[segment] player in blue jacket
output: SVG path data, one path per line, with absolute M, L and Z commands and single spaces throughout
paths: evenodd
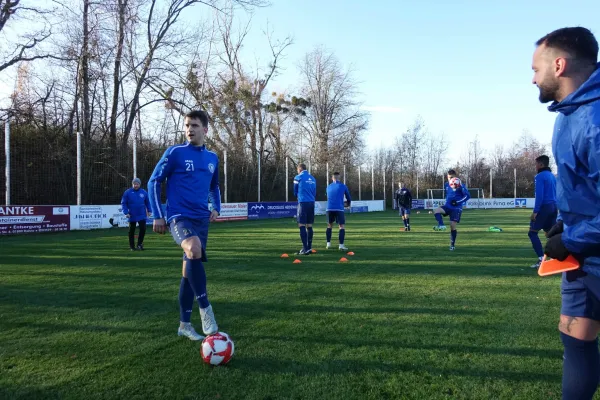
M 146 229 L 146 219 L 150 212 L 150 207 L 148 194 L 145 190 L 141 189 L 141 180 L 138 178 L 134 178 L 132 182 L 132 188 L 127 189 L 124 193 L 121 200 L 121 206 L 123 214 L 128 218 L 129 226 L 129 230 L 128 234 L 130 250 L 143 250 L 143 245 Z M 135 235 L 136 225 L 139 225 L 139 233 L 137 247 L 135 245 Z
M 206 287 L 206 275 L 203 263 L 206 259 L 206 251 L 209 223 L 215 221 L 219 214 L 221 205 L 219 185 L 219 163 L 218 156 L 205 148 L 205 136 L 208 130 L 208 115 L 202 111 L 192 111 L 185 116 L 185 132 L 188 143 L 169 147 L 158 163 L 148 183 L 150 202 L 155 218 L 153 228 L 156 233 L 163 234 L 169 229 L 175 241 L 184 250 L 182 276 L 179 293 L 180 313 L 180 326 L 177 334 L 193 340 L 202 340 L 203 336 L 197 334 L 190 322 L 194 299 L 199 303 L 203 331 L 206 336 L 219 332 L 211 304 L 208 299 Z M 161 208 L 161 194 L 162 184 L 167 181 L 166 192 L 167 199 L 166 216 Z M 213 211 L 209 207 L 209 200 L 213 207 Z
M 539 100 L 543 103 L 552 102 L 548 110 L 557 113 L 552 142 L 552 148 L 557 167 L 557 202 L 560 221 L 547 233 L 548 239 L 544 251 L 549 257 L 563 261 L 571 254 L 579 261 L 580 269 L 563 273 L 561 285 L 561 307 L 559 329 L 564 348 L 563 360 L 562 399 L 592 399 L 597 389 L 600 376 L 600 357 L 597 337 L 600 330 L 600 64 L 598 60 L 598 41 L 588 29 L 581 27 L 560 28 L 537 40 L 532 67 L 534 73 L 533 82 L 539 89 Z
M 328 185 L 326 190 L 327 196 L 327 204 L 326 213 L 328 223 L 326 233 L 326 247 L 328 250 L 331 246 L 332 225 L 335 221 L 338 225 L 339 229 L 339 250 L 348 250 L 344 243 L 345 239 L 345 215 L 344 198 L 345 198 L 349 207 L 351 207 L 351 198 L 349 190 L 345 184 L 341 181 L 339 172 L 334 172 L 332 176 L 332 183 Z
M 465 184 L 458 178 L 455 170 L 451 169 L 447 173 L 448 182 L 445 183 L 446 201 L 445 205 L 434 210 L 434 214 L 437 221 L 438 225 L 433 228 L 436 231 L 444 231 L 447 229 L 443 221 L 442 214 L 449 216 L 451 223 L 451 232 L 450 251 L 454 251 L 457 234 L 457 224 L 460 223 L 463 205 L 471 198 L 470 194 Z
M 298 174 L 294 179 L 294 193 L 298 202 L 298 210 L 297 217 L 303 248 L 296 254 L 303 255 L 308 255 L 312 253 L 313 228 L 315 203 L 316 189 L 316 179 L 307 171 L 305 163 L 299 163 L 297 169 Z
M 536 166 L 538 173 L 535 177 L 535 203 L 533 212 L 530 218 L 530 229 L 528 235 L 532 243 L 533 248 L 539 260 L 530 267 L 534 268 L 539 268 L 543 255 L 543 248 L 538 235 L 539 230 L 543 229 L 546 233 L 555 225 L 557 218 L 556 191 L 556 179 L 552 173 L 549 164 L 549 156 L 543 155 L 536 158 Z
M 395 193 L 395 199 L 399 212 L 399 214 L 402 218 L 404 226 L 404 231 L 410 231 L 410 216 L 412 205 L 412 195 L 410 191 L 403 183 L 399 183 L 398 188 Z

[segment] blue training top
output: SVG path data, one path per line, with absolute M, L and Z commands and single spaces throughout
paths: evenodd
M 348 202 L 350 207 L 351 201 L 350 192 L 346 185 L 340 181 L 336 181 L 329 184 L 326 190 L 327 196 L 327 206 L 326 211 L 344 211 L 344 196 Z
M 549 168 L 543 168 L 535 177 L 535 198 L 534 213 L 538 213 L 543 205 L 556 204 L 556 179 Z
M 214 152 L 206 150 L 205 146 L 194 146 L 188 143 L 174 146 L 168 148 L 157 165 L 148 183 L 150 202 L 154 218 L 164 218 L 169 222 L 176 217 L 184 217 L 194 219 L 203 219 L 210 217 L 209 200 L 212 204 L 213 209 L 220 213 L 221 203 L 219 184 L 219 162 L 218 157 Z M 162 182 L 167 181 L 166 193 L 167 198 L 166 216 L 160 206 Z
M 299 202 L 314 202 L 316 195 L 316 179 L 306 170 L 304 170 L 294 178 L 294 194 L 297 198 Z
M 146 219 L 147 213 L 150 209 L 148 194 L 145 190 L 141 189 L 136 190 L 132 188 L 128 188 L 124 193 L 121 200 L 121 205 L 123 214 L 130 214 L 129 222 L 138 222 Z

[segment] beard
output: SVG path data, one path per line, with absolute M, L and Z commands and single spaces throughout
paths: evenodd
M 538 84 L 539 94 L 539 101 L 542 103 L 547 103 L 556 100 L 556 96 L 558 92 L 559 88 L 558 86 L 558 82 L 549 80 L 551 81 L 541 83 L 543 84 Z

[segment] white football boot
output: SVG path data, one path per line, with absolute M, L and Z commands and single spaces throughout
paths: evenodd
M 189 323 L 183 323 L 183 328 L 180 324 L 180 326 L 178 330 L 178 336 L 183 336 L 193 341 L 199 341 L 204 339 L 205 337 L 197 333 L 191 323 L 187 322 Z
M 203 333 L 208 336 L 208 335 L 212 335 L 218 333 L 218 326 L 216 322 L 212 307 L 210 304 L 207 308 L 200 308 L 200 317 L 201 315 Z

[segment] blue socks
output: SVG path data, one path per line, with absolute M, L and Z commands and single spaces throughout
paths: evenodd
M 308 245 L 307 249 L 312 249 L 313 233 L 314 233 L 313 230 L 312 225 L 311 227 L 307 227 L 307 245 Z
M 539 258 L 543 258 L 543 250 L 541 242 L 538 235 L 538 232 L 532 231 L 530 230 L 528 234 L 528 235 L 533 246 L 533 248 Z
M 583 341 L 567 335 L 561 332 L 560 336 L 564 346 L 562 389 L 562 396 L 563 400 L 591 400 L 598 386 L 600 375 L 600 357 L 598 347 L 598 339 L 591 341 Z
M 340 229 L 339 232 L 339 242 L 340 244 L 344 244 L 345 236 L 345 229 Z
M 332 232 L 332 228 L 327 228 L 326 233 L 326 241 L 327 243 L 331 242 Z
M 204 267 L 201 259 L 187 259 L 186 264 L 186 271 L 187 279 L 190 285 L 199 304 L 200 308 L 207 308 L 210 304 L 208 300 L 206 286 L 206 276 Z
M 451 230 L 451 246 L 454 246 L 455 244 L 456 239 L 457 235 L 457 230 Z
M 444 224 L 443 219 L 441 214 L 437 213 L 436 212 L 435 217 L 438 223 L 438 226 L 443 226 Z
M 187 278 L 182 277 L 180 285 L 179 297 L 180 313 L 180 321 L 186 323 L 190 322 L 192 311 L 194 299 L 194 293 L 189 283 Z
M 307 231 L 306 226 L 302 226 L 298 229 L 300 229 L 300 235 L 303 246 L 303 250 L 308 250 L 307 235 Z

